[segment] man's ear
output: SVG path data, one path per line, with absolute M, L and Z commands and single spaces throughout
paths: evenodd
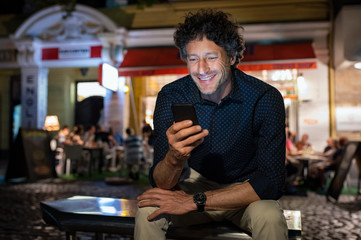
M 233 65 L 234 64 L 236 60 L 236 56 L 232 56 L 231 58 L 230 56 L 230 65 Z

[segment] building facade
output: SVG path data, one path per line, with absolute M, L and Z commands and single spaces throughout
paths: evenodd
M 61 125 L 73 126 L 94 115 L 91 111 L 79 111 L 85 97 L 79 93 L 79 83 L 91 82 L 96 83 L 101 79 L 99 75 L 101 65 L 107 63 L 117 68 L 119 75 L 117 91 L 104 90 L 96 122 L 112 128 L 122 134 L 127 126 L 131 126 L 139 133 L 143 120 L 151 123 L 155 100 L 158 92 L 163 85 L 187 74 L 186 65 L 179 59 L 178 52 L 173 43 L 174 26 L 181 21 L 185 12 L 203 7 L 204 2 L 176 1 L 166 4 L 157 4 L 141 9 L 134 6 L 121 6 L 109 9 L 95 9 L 78 3 L 72 11 L 67 11 L 61 6 L 55 5 L 37 12 L 20 24 L 14 32 L 7 33 L 0 40 L 0 95 L 1 116 L 0 134 L 2 155 L 6 156 L 18 127 L 43 128 L 46 115 L 57 115 Z M 361 94 L 361 70 L 353 69 L 353 63 L 359 60 L 358 45 L 344 44 L 352 37 L 361 40 L 361 36 L 354 35 L 360 26 L 349 20 L 359 18 L 361 11 L 359 6 L 346 6 L 333 18 L 329 1 L 271 1 L 272 4 L 256 4 L 252 1 L 211 1 L 209 7 L 222 9 L 232 14 L 242 25 L 247 49 L 244 61 L 239 65 L 240 69 L 277 87 L 283 94 L 288 117 L 287 122 L 291 130 L 299 135 L 307 133 L 316 150 L 322 150 L 328 136 L 336 137 L 345 135 L 352 139 L 361 139 Z M 129 92 L 122 91 L 125 84 L 130 88 Z M 94 102 L 89 101 L 90 106 L 96 106 Z

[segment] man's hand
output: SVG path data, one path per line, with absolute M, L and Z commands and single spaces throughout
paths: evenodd
M 141 207 L 158 207 L 160 208 L 147 217 L 149 221 L 153 219 L 162 214 L 182 215 L 194 210 L 196 210 L 196 206 L 193 200 L 193 196 L 187 194 L 183 191 L 176 191 L 166 190 L 158 188 L 155 188 L 148 190 L 138 197 L 137 200 L 139 201 L 138 206 Z
M 169 149 L 164 159 L 158 163 L 154 170 L 153 175 L 154 180 L 158 187 L 165 189 L 170 189 L 176 185 L 178 181 L 186 161 L 190 156 L 192 150 L 201 144 L 206 136 L 209 134 L 208 130 L 202 130 L 200 125 L 192 126 L 192 121 L 186 120 L 181 122 L 175 123 L 167 129 L 166 134 L 168 139 Z
M 168 139 L 169 147 L 169 152 L 175 160 L 184 161 L 190 157 L 191 151 L 202 143 L 204 139 L 208 134 L 208 130 L 202 130 L 201 126 L 198 125 L 192 126 L 192 121 L 186 120 L 181 122 L 175 123 L 167 130 L 166 134 Z

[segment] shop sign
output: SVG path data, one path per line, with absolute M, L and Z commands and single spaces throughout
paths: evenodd
M 90 58 L 90 47 L 62 47 L 60 48 L 59 49 L 59 59 L 71 59 L 86 58 Z
M 42 60 L 68 60 L 81 59 L 100 58 L 101 56 L 102 46 L 68 46 L 64 47 L 48 48 L 43 48 L 42 51 Z

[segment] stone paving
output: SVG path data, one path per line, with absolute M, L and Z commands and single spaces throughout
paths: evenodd
M 34 183 L 0 184 L 0 239 L 5 240 L 20 240 L 24 239 L 47 240 L 61 240 L 65 239 L 65 234 L 54 227 L 47 225 L 43 222 L 39 205 L 40 201 L 51 201 L 70 197 L 76 195 L 82 195 L 103 197 L 124 198 L 134 199 L 148 187 L 140 184 L 124 185 L 108 185 L 103 182 L 77 181 L 69 181 L 58 179 L 42 180 Z M 361 201 L 356 199 L 355 196 L 343 195 L 340 196 L 338 203 L 332 203 L 327 201 L 324 195 L 320 195 L 313 192 L 309 192 L 307 197 L 303 196 L 285 196 L 280 199 L 281 206 L 285 209 L 296 209 L 301 210 L 302 216 L 302 239 L 323 240 L 333 239 L 352 240 L 361 239 Z M 106 239 L 122 239 L 118 236 L 110 236 Z M 91 235 L 86 237 L 86 233 L 83 239 L 91 239 Z

